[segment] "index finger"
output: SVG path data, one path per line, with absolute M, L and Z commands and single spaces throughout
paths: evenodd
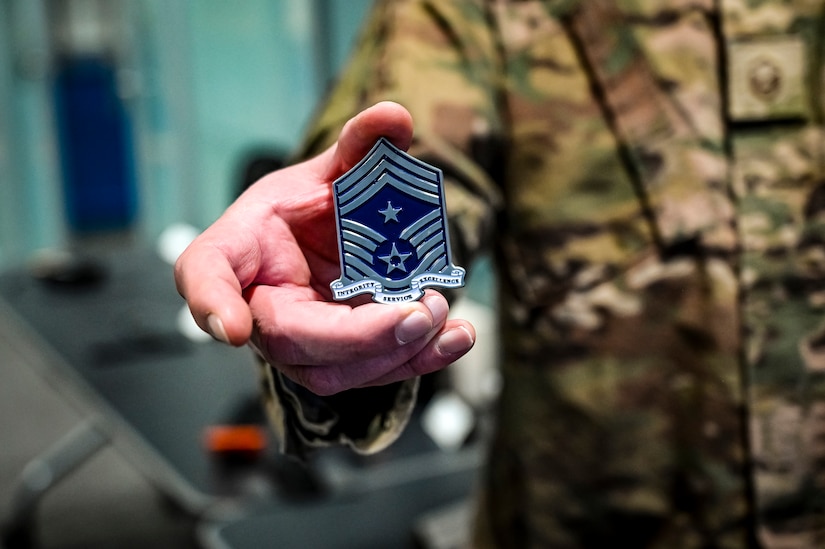
M 194 241 L 177 260 L 174 271 L 176 285 L 179 293 L 187 302 L 191 313 L 198 326 L 218 340 L 236 346 L 241 346 L 248 342 L 252 331 L 252 316 L 248 305 L 243 297 L 241 281 L 227 254 L 207 240 L 199 238 Z

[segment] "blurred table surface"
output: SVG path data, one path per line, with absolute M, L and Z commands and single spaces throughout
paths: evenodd
M 475 469 L 463 467 L 450 472 L 433 473 L 405 483 L 338 495 L 319 505 L 312 502 L 296 503 L 288 507 L 280 506 L 263 507 L 231 521 L 206 525 L 201 532 L 202 545 L 208 549 L 241 549 L 265 547 L 278 547 L 282 549 L 328 548 L 345 549 L 414 549 L 455 549 L 469 546 L 472 519 L 471 488 L 475 483 Z
M 201 531 L 208 546 L 240 548 L 267 545 L 274 535 L 279 547 L 345 547 L 394 546 L 409 538 L 414 519 L 428 510 L 469 496 L 482 455 L 476 446 L 454 453 L 443 452 L 424 434 L 415 418 L 397 444 L 377 456 L 361 457 L 340 449 L 323 452 L 306 466 L 279 455 L 272 444 L 264 456 L 252 461 L 226 462 L 217 459 L 203 447 L 204 430 L 210 426 L 246 422 L 250 409 L 260 411 L 257 366 L 250 350 L 233 348 L 212 341 L 196 342 L 180 334 L 177 320 L 184 303 L 175 288 L 171 267 L 149 250 L 112 250 L 83 258 L 92 275 L 80 281 L 37 277 L 27 265 L 0 273 L 0 330 L 15 343 L 42 355 L 42 373 L 56 389 L 80 406 L 100 415 L 123 456 L 186 510 L 205 519 Z

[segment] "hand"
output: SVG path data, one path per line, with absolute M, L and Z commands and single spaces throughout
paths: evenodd
M 328 395 L 352 388 L 387 384 L 442 369 L 467 352 L 475 341 L 475 332 L 470 322 L 448 319 L 448 303 L 442 295 L 428 290 L 421 301 L 390 306 L 369 302 L 332 302 L 329 283 L 340 275 L 331 183 L 363 158 L 381 135 L 406 151 L 412 140 L 412 118 L 402 106 L 392 103 L 380 103 L 352 118 L 343 128 L 336 145 L 311 160 L 268 174 L 249 188 L 223 215 L 188 247 L 175 264 L 175 277 L 179 293 L 186 299 L 196 323 L 216 339 L 237 346 L 249 343 L 271 364 L 293 380 L 319 395 Z

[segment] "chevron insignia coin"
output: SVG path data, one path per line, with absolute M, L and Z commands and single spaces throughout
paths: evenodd
M 382 137 L 362 161 L 333 183 L 333 189 L 341 270 L 341 277 L 330 284 L 334 299 L 342 301 L 368 292 L 378 303 L 399 303 L 420 299 L 427 287 L 457 288 L 464 285 L 465 270 L 452 264 L 442 182 L 442 171 L 407 154 Z

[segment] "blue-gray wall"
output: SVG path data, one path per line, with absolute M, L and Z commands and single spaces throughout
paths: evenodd
M 140 205 L 136 233 L 148 242 L 173 222 L 186 222 L 203 229 L 222 212 L 236 192 L 242 161 L 249 151 L 265 149 L 288 151 L 296 144 L 326 85 L 343 62 L 371 0 L 108 0 L 120 4 L 116 25 L 121 93 L 132 119 Z M 23 260 L 37 248 L 65 246 L 71 239 L 64 218 L 51 86 L 53 75 L 45 12 L 45 0 L 0 0 L 0 266 Z

